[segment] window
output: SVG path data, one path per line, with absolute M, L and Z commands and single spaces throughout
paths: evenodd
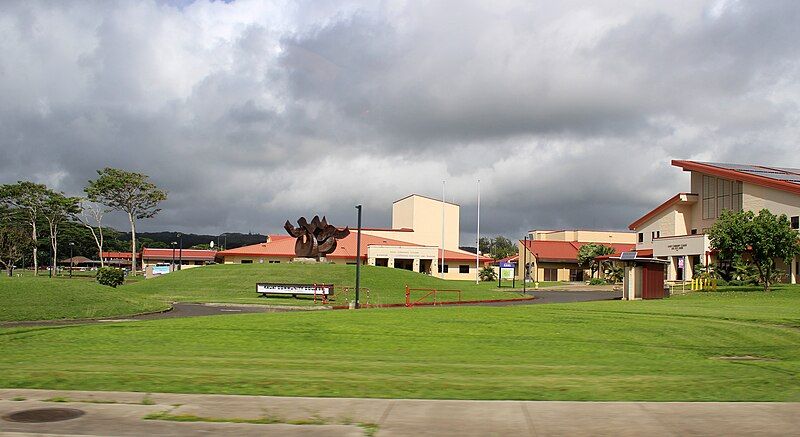
M 716 218 L 725 210 L 729 210 L 737 212 L 742 210 L 742 183 L 738 181 L 731 181 L 714 177 L 703 175 L 702 184 L 702 201 L 703 219 L 712 219 Z
M 281 262 L 278 260 L 269 260 L 271 261 L 267 261 L 271 264 L 277 264 Z
M 544 281 L 549 281 L 553 282 L 558 281 L 558 269 L 552 268 L 544 268 Z
M 459 265 L 459 273 L 463 274 L 468 273 L 469 273 L 470 269 L 470 266 L 468 265 Z
M 800 216 L 795 216 L 791 217 L 791 228 L 794 229 L 800 229 Z
M 639 234 L 638 232 L 638 242 L 641 243 L 644 241 L 644 235 L 641 231 Z
M 692 229 L 691 231 L 691 235 L 695 235 L 699 232 L 696 232 L 699 230 L 695 229 Z
M 707 219 L 716 218 L 716 178 L 704 175 L 703 174 L 702 187 L 702 199 L 703 219 Z
M 252 264 L 253 262 L 253 260 L 249 259 L 250 260 L 242 259 L 240 263 L 243 264 Z
M 449 271 L 449 266 L 445 264 L 443 267 L 444 267 L 444 273 L 448 273 Z M 440 263 L 438 267 L 438 272 L 441 273 L 442 273 L 442 266 Z

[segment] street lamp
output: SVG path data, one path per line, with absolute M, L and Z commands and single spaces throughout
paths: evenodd
M 74 277 L 73 276 L 73 262 L 74 264 L 73 254 L 74 242 L 70 242 L 69 244 L 70 248 L 70 278 Z
M 172 247 L 172 256 L 171 267 L 170 271 L 173 272 L 175 269 L 175 251 L 177 243 L 177 242 L 174 241 L 170 243 Z
M 182 268 L 182 234 L 178 232 L 177 236 L 179 239 L 179 259 L 178 270 L 181 270 Z
M 358 212 L 357 215 L 357 248 L 356 253 L 357 257 L 356 264 L 356 273 L 355 296 L 355 304 L 354 308 L 358 309 L 360 304 L 359 303 L 360 279 L 361 251 L 361 231 L 362 205 L 360 204 L 355 206 Z

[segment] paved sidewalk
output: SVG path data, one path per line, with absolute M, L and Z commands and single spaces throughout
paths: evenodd
M 213 395 L 155 394 L 121 392 L 97 392 L 3 389 L 0 393 L 0 417 L 23 410 L 35 408 L 78 408 L 86 413 L 81 417 L 65 421 L 45 423 L 21 423 L 0 419 L 0 436 L 40 435 L 155 436 L 197 434 L 251 436 L 259 435 L 404 436 L 434 435 L 473 436 L 497 435 L 558 436 L 640 436 L 715 435 L 730 436 L 774 435 L 783 436 L 800 434 L 800 403 L 680 403 L 481 401 L 361 399 L 345 398 L 299 398 Z M 145 420 L 145 416 L 160 413 L 175 419 L 193 419 L 199 421 Z M 237 423 L 249 421 L 271 422 L 267 424 Z

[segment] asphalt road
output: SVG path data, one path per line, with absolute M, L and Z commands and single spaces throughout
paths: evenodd
M 325 310 L 325 307 L 288 307 L 257 305 L 174 303 L 172 309 L 167 311 L 126 317 L 113 317 L 100 319 L 29 321 L 0 323 L 0 327 L 53 326 L 98 323 L 109 323 L 142 320 L 150 320 L 220 315 L 255 313 L 264 313 L 313 310 Z M 502 306 L 525 305 L 581 302 L 618 299 L 622 296 L 620 292 L 610 291 L 590 291 L 571 289 L 565 290 L 529 291 L 525 294 L 535 297 L 535 299 L 515 301 L 462 304 L 458 306 Z

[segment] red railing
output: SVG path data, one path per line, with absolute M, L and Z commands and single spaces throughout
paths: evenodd
M 432 304 L 435 305 L 437 304 L 437 294 L 443 293 L 456 293 L 458 298 L 459 303 L 461 300 L 461 290 L 437 289 L 410 288 L 406 284 L 405 291 L 406 302 L 405 306 L 410 308 L 417 304 L 421 303 L 425 299 L 432 296 Z M 411 299 L 411 292 L 415 292 L 413 291 L 425 292 L 427 293 L 412 302 Z

